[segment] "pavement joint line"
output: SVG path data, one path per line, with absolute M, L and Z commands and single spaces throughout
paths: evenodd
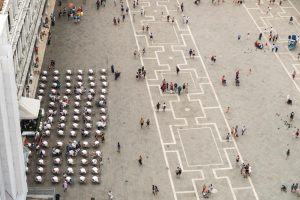
M 200 179 L 192 179 L 192 184 L 194 188 L 195 192 L 196 191 L 195 195 L 196 193 L 196 200 L 200 200 L 200 199 L 199 195 L 197 191 L 197 187 L 195 181 L 198 181 Z M 205 178 L 203 172 L 202 171 L 203 179 L 204 181 Z
M 175 115 L 174 109 L 172 103 L 173 102 L 180 102 L 180 99 L 179 99 L 176 101 L 171 100 L 169 101 L 170 103 L 171 110 L 174 120 L 184 120 L 185 122 L 185 124 L 183 125 L 187 126 L 188 124 L 186 118 L 177 118 Z
M 261 22 L 262 21 L 266 28 L 270 27 L 270 24 L 267 24 L 266 21 L 265 19 L 264 21 L 265 17 L 260 17 Z M 274 32 L 278 32 L 274 29 L 273 27 Z M 268 22 L 269 22 L 269 21 L 268 20 Z
M 178 31 L 176 31 L 174 26 L 172 26 L 173 29 L 175 33 L 177 39 L 177 43 L 180 44 L 179 38 L 177 32 Z
M 195 191 L 178 191 L 175 193 L 180 194 L 184 194 L 195 193 Z
M 197 120 L 197 125 L 200 126 L 208 126 L 213 125 L 217 133 L 219 138 L 219 142 L 227 142 L 227 140 L 223 139 L 220 134 L 219 130 L 216 123 L 212 122 L 208 123 L 199 123 Z
M 147 81 L 146 80 L 146 84 L 148 92 L 150 99 L 149 99 L 151 104 L 154 117 L 154 118 L 156 125 L 158 134 L 161 144 L 162 150 L 164 157 L 166 166 L 170 169 L 169 164 L 163 143 L 162 135 L 158 121 L 157 116 L 154 109 L 154 103 L 152 99 L 152 95 Z M 133 24 L 133 18 L 132 20 L 131 10 L 129 6 L 128 0 L 126 0 L 126 4 L 129 9 L 131 26 L 135 37 L 136 43 L 138 50 L 140 50 L 139 44 L 135 32 L 135 28 Z M 174 199 L 177 200 L 177 197 L 173 180 L 171 174 L 170 170 L 168 170 L 168 174 L 170 183 L 171 186 Z M 143 66 L 144 66 L 144 63 L 142 58 L 140 56 L 140 61 Z
M 143 57 L 144 60 L 156 60 L 158 58 L 152 57 Z
M 158 44 L 161 45 L 159 44 L 164 45 L 173 45 L 178 43 L 161 43 L 152 41 L 154 45 L 155 44 Z
M 220 109 L 220 107 L 218 106 L 214 106 L 216 107 L 203 107 L 203 109 Z
M 216 179 L 228 178 L 228 176 L 217 176 L 216 172 L 219 171 L 229 170 L 233 169 L 233 168 L 228 155 L 227 150 L 226 148 L 223 148 L 223 150 L 225 154 L 225 156 L 229 166 L 227 167 L 220 168 L 216 168 L 212 169 L 214 176 Z M 230 183 L 230 186 L 233 193 L 233 191 L 232 186 Z
M 169 12 L 166 5 L 160 5 L 160 2 L 158 1 L 156 1 L 156 6 L 159 7 L 164 7 L 166 11 L 166 12 L 169 16 Z
M 182 150 L 183 151 L 187 166 L 190 167 L 197 167 L 195 166 L 200 167 L 205 166 L 220 165 L 224 165 L 223 159 L 222 158 L 217 144 L 214 136 L 212 132 L 210 127 L 201 127 L 203 128 L 197 128 L 200 129 L 208 128 L 209 129 L 212 136 L 218 152 L 218 155 L 221 161 L 221 163 L 216 163 L 201 165 L 191 165 L 188 161 L 188 160 L 185 150 L 181 136 L 181 134 L 184 134 L 179 132 L 183 129 L 178 130 L 177 128 L 177 130 L 178 134 Z
M 170 132 L 172 137 L 172 142 L 168 143 L 165 143 L 165 145 L 170 145 L 177 144 L 175 137 L 174 132 L 172 127 L 180 126 L 182 125 L 169 125 Z
M 233 188 L 233 190 L 248 190 L 252 188 L 250 187 L 235 187 L 237 188 Z

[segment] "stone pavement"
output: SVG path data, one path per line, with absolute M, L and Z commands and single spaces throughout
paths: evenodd
M 88 199 L 93 196 L 97 199 L 107 199 L 107 190 L 112 190 L 116 199 L 201 199 L 202 185 L 212 183 L 217 190 L 210 198 L 215 199 L 246 199 L 295 199 L 294 194 L 280 192 L 280 185 L 299 181 L 297 175 L 299 162 L 296 156 L 300 149 L 298 142 L 292 135 L 300 119 L 297 115 L 299 94 L 298 80 L 291 80 L 291 72 L 297 69 L 297 49 L 291 52 L 286 50 L 287 43 L 286 36 L 291 33 L 298 33 L 298 23 L 289 26 L 287 16 L 294 15 L 294 20 L 299 20 L 299 13 L 292 2 L 284 1 L 283 6 L 274 5 L 269 15 L 263 14 L 266 8 L 266 0 L 259 8 L 254 0 L 247 0 L 246 5 L 234 6 L 231 1 L 217 6 L 203 0 L 198 7 L 191 2 L 184 2 L 185 10 L 183 14 L 191 17 L 188 25 L 183 23 L 182 14 L 177 11 L 177 2 L 140 0 L 138 7 L 134 9 L 131 1 L 127 0 L 124 4 L 130 6 L 130 15 L 126 17 L 125 22 L 115 26 L 111 23 L 114 16 L 120 16 L 120 4 L 114 7 L 113 2 L 109 2 L 97 12 L 94 2 L 87 2 L 83 19 L 78 25 L 64 18 L 58 19 L 53 31 L 53 42 L 47 50 L 43 66 L 45 70 L 51 59 L 55 59 L 59 69 L 100 68 L 114 64 L 121 73 L 121 78 L 117 82 L 110 76 L 109 100 L 109 125 L 106 142 L 101 149 L 104 154 L 102 182 L 101 186 L 72 186 L 70 190 L 63 195 L 63 199 Z M 267 47 L 263 50 L 255 50 L 254 43 L 260 31 L 269 30 L 271 26 L 279 35 L 279 52 L 275 55 Z M 184 92 L 180 95 L 161 92 L 160 88 L 163 78 L 168 82 L 188 83 L 188 93 Z M 238 153 L 242 160 L 252 166 L 251 178 L 244 179 L 240 174 L 239 168 L 235 163 L 235 158 Z M 226 141 L 225 136 L 234 125 L 247 127 L 246 134 L 234 140 Z M 147 78 L 144 82 L 135 80 L 135 72 L 142 64 L 147 71 Z M 292 128 L 288 128 L 283 124 L 292 110 L 296 113 Z M 133 50 L 146 47 L 146 54 L 138 59 L 134 59 Z M 151 121 L 150 128 L 139 128 L 139 120 L 141 116 Z M 155 106 L 157 102 L 167 102 L 167 111 L 156 112 Z M 237 88 L 233 83 L 236 70 L 240 70 L 241 86 Z M 142 25 L 148 25 L 155 38 L 151 42 L 148 33 L 142 31 Z M 157 185 L 160 190 L 158 197 L 152 197 L 151 184 Z M 292 107 L 285 104 L 287 94 L 291 95 L 295 103 Z M 174 172 L 177 166 L 182 166 L 183 175 L 178 179 Z M 220 79 L 223 74 L 227 76 L 228 86 L 222 86 Z M 284 159 L 288 143 L 292 154 L 289 159 Z M 144 163 L 143 167 L 138 166 L 137 160 L 139 155 L 143 155 Z M 122 145 L 121 154 L 116 153 L 116 144 L 119 140 Z M 187 51 L 191 48 L 195 50 L 195 58 L 189 58 Z M 166 15 L 176 18 L 174 24 L 166 22 Z M 210 60 L 211 55 L 217 55 L 217 62 L 213 65 Z M 177 64 L 181 70 L 178 76 L 175 70 Z M 142 7 L 145 11 L 145 16 L 139 15 Z M 236 40 L 238 33 L 242 35 L 241 41 Z M 246 35 L 249 31 L 251 37 L 247 40 Z M 230 105 L 229 113 L 223 112 Z M 60 184 L 56 189 L 61 192 Z

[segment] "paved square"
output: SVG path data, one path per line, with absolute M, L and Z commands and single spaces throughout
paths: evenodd
M 191 117 L 192 119 L 193 115 L 195 117 L 200 117 L 205 115 L 201 109 L 201 105 L 199 101 L 188 101 L 188 99 L 182 99 L 181 101 L 177 102 L 172 102 L 172 109 L 174 109 L 175 118 L 184 118 Z
M 178 44 L 179 42 L 177 38 L 178 37 L 174 26 L 165 26 L 165 23 L 166 22 L 149 22 L 148 24 L 150 28 L 150 33 L 151 31 L 154 35 L 153 45 L 154 44 Z M 161 29 L 162 25 L 166 27 L 163 29 Z M 166 36 L 168 37 L 165 37 Z
M 108 125 L 105 131 L 105 141 L 98 147 L 103 156 L 103 165 L 97 165 L 101 171 L 101 184 L 79 184 L 78 180 L 82 154 L 77 158 L 74 167 L 74 184 L 70 185 L 67 193 L 62 191 L 61 183 L 51 184 L 53 161 L 50 150 L 55 145 L 58 131 L 56 124 L 51 131 L 51 136 L 45 139 L 49 141 L 45 169 L 45 182 L 39 185 L 34 182 L 38 167 L 36 162 L 38 155 L 33 154 L 29 169 L 28 179 L 29 185 L 53 187 L 62 195 L 62 199 L 89 199 L 94 196 L 98 200 L 106 199 L 109 189 L 113 192 L 115 199 L 134 200 L 158 198 L 164 200 L 199 200 L 203 198 L 202 193 L 203 185 L 213 185 L 217 192 L 211 194 L 211 199 L 222 200 L 288 200 L 296 198 L 294 193 L 281 193 L 280 188 L 283 183 L 289 188 L 292 183 L 298 182 L 300 145 L 293 135 L 297 129 L 300 122 L 299 112 L 300 87 L 298 54 L 299 47 L 290 52 L 287 47 L 287 35 L 294 33 L 300 36 L 299 17 L 300 0 L 285 0 L 280 7 L 278 0 L 270 5 L 272 9 L 267 13 L 268 1 L 261 0 L 262 5 L 258 5 L 256 0 L 247 0 L 241 5 L 236 5 L 231 1 L 213 4 L 209 1 L 201 1 L 200 5 L 196 5 L 191 1 L 183 1 L 184 12 L 179 11 L 178 6 L 179 1 L 141 0 L 137 6 L 133 0 L 125 0 L 123 6 L 128 9 L 123 23 L 120 2 L 108 2 L 97 11 L 94 1 L 88 1 L 83 5 L 84 13 L 80 23 L 76 24 L 65 16 L 58 17 L 55 26 L 51 27 L 52 40 L 47 49 L 42 70 L 47 70 L 51 59 L 56 60 L 56 69 L 62 72 L 60 80 L 62 84 L 59 90 L 63 95 L 66 90 L 66 69 L 74 70 L 83 69 L 84 73 L 83 77 L 84 89 L 90 89 L 88 70 L 95 70 L 96 99 L 100 98 L 101 83 L 100 78 L 101 68 L 107 69 L 108 93 L 107 109 Z M 164 78 L 166 82 L 189 83 L 188 89 L 182 91 L 180 95 L 160 90 Z M 91 137 L 86 138 L 77 135 L 76 140 L 93 142 L 96 123 L 101 117 L 93 99 L 91 106 L 93 114 Z M 66 135 L 60 139 L 66 144 L 74 139 L 69 134 L 72 128 L 73 112 L 70 112 L 66 126 Z M 252 173 L 250 177 L 244 178 L 240 173 L 242 161 L 250 164 Z M 278 52 L 271 52 L 270 33 L 279 34 L 278 47 Z M 146 78 L 135 79 L 136 72 L 143 65 L 146 71 Z M 255 49 L 254 44 L 258 39 L 259 33 L 263 33 L 261 41 L 264 45 L 264 50 Z M 110 70 L 111 64 L 122 74 L 117 81 Z M 52 90 L 53 70 L 49 70 L 50 77 L 45 94 Z M 289 120 L 289 113 L 296 112 L 290 129 L 283 123 Z M 64 179 L 62 174 L 67 170 L 68 164 L 64 158 L 61 167 L 60 181 Z M 156 111 L 157 102 L 166 104 L 166 111 Z M 235 76 L 238 69 L 240 74 L 240 87 L 235 86 Z M 155 198 L 152 193 L 152 185 L 157 185 L 160 192 Z M 236 125 L 240 137 L 235 138 L 230 133 Z M 292 106 L 285 103 L 288 93 L 294 101 Z M 56 6 L 55 15 L 68 4 L 64 1 L 62 7 Z M 41 105 L 48 111 L 48 96 Z M 73 110 L 76 105 L 71 92 L 72 99 L 69 107 Z M 176 167 L 183 169 L 180 177 L 175 174 Z M 190 17 L 189 24 L 183 23 L 183 15 Z M 142 24 L 150 26 L 149 32 L 142 31 Z M 221 78 L 225 74 L 227 86 L 221 85 Z M 167 15 L 175 19 L 174 24 L 166 21 Z M 113 17 L 121 19 L 118 25 L 113 24 Z M 92 178 L 91 167 L 88 167 L 88 181 Z M 289 16 L 294 16 L 294 24 L 288 24 Z M 286 160 L 287 148 L 291 148 L 291 156 Z M 189 49 L 194 50 L 195 57 L 190 58 Z M 152 31 L 154 36 L 153 44 L 148 37 Z M 73 5 L 80 6 L 83 2 L 75 0 Z M 216 64 L 211 61 L 212 55 L 216 55 Z M 242 126 L 246 127 L 245 135 L 241 135 Z M 145 16 L 140 15 L 141 8 L 146 10 Z M 117 152 L 117 142 L 121 144 L 121 151 Z M 176 64 L 182 70 L 176 75 Z M 72 80 L 72 91 L 78 80 Z M 86 103 L 86 95 L 82 95 L 82 102 Z M 296 75 L 294 81 L 291 76 L 295 69 Z M 236 156 L 240 155 L 240 162 L 236 163 Z M 55 124 L 59 123 L 59 118 L 54 117 Z M 137 161 L 141 155 L 143 165 Z M 230 136 L 228 142 L 225 137 L 229 132 Z M 81 119 L 80 127 L 85 126 Z M 83 103 L 80 111 L 84 111 Z M 149 119 L 149 127 L 145 122 Z M 137 49 L 137 55 L 132 54 Z M 63 155 L 67 152 L 63 149 Z
M 189 166 L 196 166 L 217 165 L 222 165 L 223 163 L 221 159 L 219 151 L 213 134 L 211 129 L 209 128 L 200 128 L 198 129 L 186 129 L 178 130 L 180 139 L 181 139 L 182 147 L 186 157 Z

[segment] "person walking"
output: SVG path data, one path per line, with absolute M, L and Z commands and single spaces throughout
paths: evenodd
M 236 79 L 239 79 L 239 70 L 237 70 L 236 73 Z
M 166 107 L 166 103 L 164 101 L 162 108 L 163 106 L 163 111 L 165 111 Z
M 182 94 L 181 93 L 182 88 L 179 84 L 178 89 L 178 95 Z
M 146 123 L 146 127 L 149 127 L 150 125 L 150 119 L 147 119 Z
M 293 16 L 291 16 L 289 20 L 289 24 L 293 24 Z
M 115 72 L 114 67 L 114 65 L 111 65 L 111 73 L 114 73 Z
M 108 196 L 109 200 L 113 200 L 113 195 L 111 189 L 108 193 Z
M 238 165 L 240 160 L 240 156 L 238 154 L 236 157 L 236 164 Z
M 55 23 L 56 19 L 54 14 L 52 12 L 51 17 L 51 25 L 54 26 L 55 26 Z
M 263 39 L 262 38 L 262 33 L 260 33 L 258 39 L 259 40 Z
M 216 61 L 216 56 L 214 55 L 211 57 L 211 60 L 214 64 Z
M 154 184 L 155 189 L 155 193 L 156 195 L 159 191 L 157 186 L 155 185 Z
M 228 106 L 225 112 L 225 113 L 229 113 L 230 109 L 230 107 Z
M 294 112 L 291 112 L 290 117 L 290 121 L 293 121 L 294 115 L 295 115 Z
M 179 74 L 180 70 L 181 69 L 177 66 L 176 65 L 176 70 L 177 76 Z
M 121 147 L 119 141 L 117 144 L 117 152 L 120 153 L 120 151 Z
M 295 137 L 298 138 L 299 136 L 299 129 L 297 129 L 297 131 L 295 133 Z
M 241 133 L 243 136 L 246 130 L 246 127 L 244 126 L 243 125 L 241 132 Z
M 178 92 L 177 91 L 177 83 L 174 83 L 173 87 L 174 89 L 174 93 Z
M 290 149 L 288 149 L 286 153 L 286 161 L 290 155 Z
M 189 51 L 189 55 L 191 59 L 193 52 L 193 51 L 191 48 Z
M 156 108 L 158 112 L 160 108 L 160 104 L 159 101 L 156 105 Z
M 294 190 L 295 184 L 294 182 L 291 187 L 291 192 L 296 192 Z
M 66 180 L 63 182 L 63 188 L 64 192 L 66 192 L 68 188 L 68 184 Z
M 175 172 L 177 177 L 181 177 L 180 176 L 182 172 L 182 169 L 179 167 L 178 166 Z
M 157 194 L 155 192 L 155 185 L 152 185 L 152 191 L 153 195 Z
M 238 125 L 236 125 L 234 129 L 234 136 L 236 137 L 240 136 L 238 134 Z
M 186 24 L 188 24 L 190 17 L 188 16 L 186 16 L 185 21 Z
M 140 125 L 142 129 L 143 127 L 144 121 L 143 117 L 141 117 L 140 121 Z
M 230 138 L 230 133 L 227 133 L 226 139 L 228 143 Z
M 51 43 L 51 35 L 49 33 L 47 41 L 47 45 L 50 45 Z
M 149 38 L 150 36 L 150 41 L 154 40 L 153 39 L 153 33 L 151 31 Z
M 296 71 L 294 70 L 292 74 L 292 79 L 294 80 L 296 75 Z
M 142 163 L 143 165 L 142 160 L 142 156 L 140 154 L 138 161 L 141 167 Z

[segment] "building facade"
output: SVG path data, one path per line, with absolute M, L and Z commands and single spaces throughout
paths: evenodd
M 32 72 L 35 65 L 36 60 L 35 53 L 36 53 L 35 48 L 37 42 L 39 38 L 39 34 L 43 23 L 43 15 L 45 11 L 47 4 L 47 0 L 38 0 L 34 1 L 30 0 L 0 0 L 4 2 L 1 9 L 0 7 L 0 15 L 7 15 L 7 24 L 9 32 L 9 41 L 12 48 L 13 54 L 14 68 L 18 93 L 18 97 L 19 99 L 22 95 L 26 96 L 26 85 L 28 84 L 29 78 Z
M 18 105 L 17 90 L 15 80 L 15 73 L 13 65 L 13 53 L 12 48 L 9 42 L 9 32 L 8 27 L 4 25 L 7 23 L 8 17 L 7 15 L 1 15 L 0 18 L 0 139 L 0 191 L 0 200 L 26 200 L 27 189 L 24 157 L 23 152 L 23 148 L 21 136 Z
M 43 17 L 46 8 L 47 0 L 0 0 L 0 139 L 0 200 L 26 200 L 27 191 L 25 161 L 20 126 L 19 100 L 21 96 L 25 96 L 26 88 L 36 60 L 35 50 L 35 46 L 39 38 Z

